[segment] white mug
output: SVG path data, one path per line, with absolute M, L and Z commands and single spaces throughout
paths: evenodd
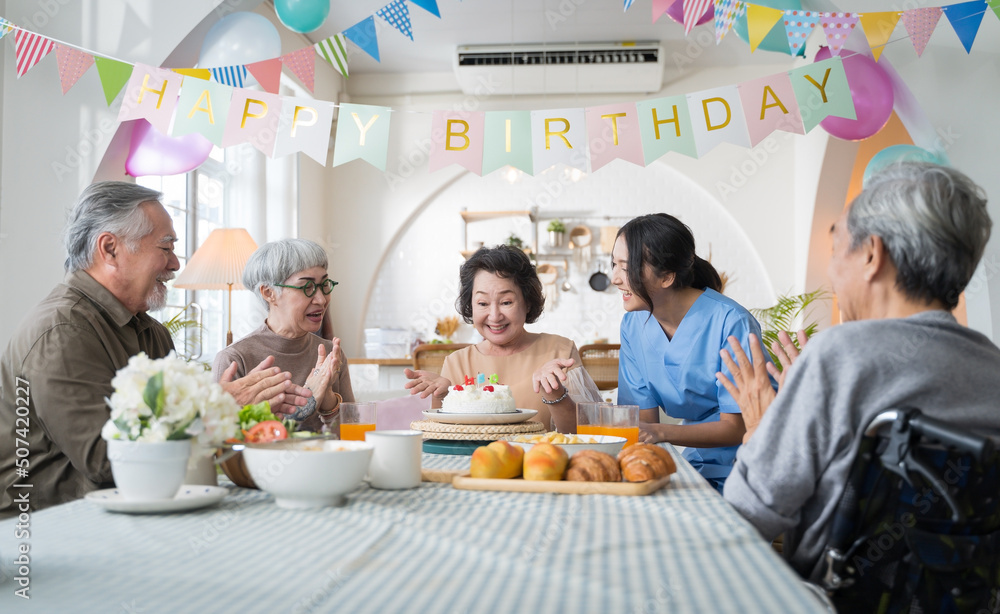
M 378 489 L 405 489 L 419 487 L 421 480 L 422 432 L 413 430 L 376 430 L 365 433 L 365 440 L 373 445 L 374 449 L 369 468 L 369 481 L 371 486 Z

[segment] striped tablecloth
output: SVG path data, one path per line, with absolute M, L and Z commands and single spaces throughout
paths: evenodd
M 430 482 L 410 491 L 379 491 L 362 486 L 344 507 L 304 511 L 279 509 L 265 492 L 236 488 L 216 507 L 182 513 L 151 515 L 116 515 L 83 499 L 32 514 L 28 539 L 15 539 L 16 520 L 0 521 L 0 612 L 333 612 L 734 612 L 823 612 L 823 608 L 772 550 L 677 453 L 678 473 L 666 488 L 647 498 L 463 491 Z M 15 597 L 11 563 L 21 542 L 30 545 L 30 602 Z M 469 457 L 424 455 L 425 468 L 467 469 Z

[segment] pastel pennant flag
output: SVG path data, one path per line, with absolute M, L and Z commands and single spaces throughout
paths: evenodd
M 232 65 L 234 66 L 218 67 L 209 69 L 216 82 L 233 87 L 241 88 L 244 87 L 244 82 L 247 76 L 247 68 L 243 65 Z
M 821 13 L 814 11 L 790 10 L 786 10 L 783 20 L 786 33 L 788 38 L 789 50 L 792 56 L 797 56 L 820 20 Z
M 759 79 L 742 83 L 738 86 L 751 146 L 755 146 L 776 130 L 800 134 L 805 134 L 804 128 L 794 91 L 788 73 L 779 73 Z
M 25 74 L 42 59 L 54 49 L 55 43 L 50 39 L 41 35 L 19 29 L 15 33 L 16 76 L 19 78 Z
M 632 5 L 634 1 L 635 0 L 624 0 L 624 11 L 628 11 L 628 10 Z
M 843 63 L 839 56 L 807 65 L 788 72 L 795 94 L 804 129 L 807 133 L 828 116 L 856 119 L 855 109 Z
M 996 16 L 1000 19 L 1000 0 L 987 0 L 987 4 L 994 12 Z
M 435 16 L 439 18 L 441 17 L 440 12 L 438 8 L 436 0 L 410 0 L 410 2 L 420 7 L 429 12 Z
M 839 13 L 831 12 L 822 14 L 821 22 L 832 55 L 838 55 L 851 32 L 856 26 L 859 19 L 858 14 L 854 13 Z
M 685 35 L 689 34 L 691 30 L 697 23 L 700 18 L 708 11 L 709 7 L 713 5 L 713 0 L 683 0 L 683 20 L 685 28 Z
M 177 137 L 192 133 L 199 133 L 217 146 L 222 146 L 225 123 L 228 115 L 234 88 L 211 81 L 191 80 L 185 83 L 181 91 L 175 110 L 171 136 Z
M 559 163 L 587 172 L 588 168 L 586 130 L 586 118 L 583 108 L 566 108 L 553 110 L 531 111 L 532 152 L 533 174 L 537 174 Z
M 671 151 L 675 151 L 693 158 L 697 158 L 697 150 L 693 134 L 688 107 L 685 95 L 640 101 L 636 103 L 642 140 L 645 166 Z
M 974 1 L 942 6 L 942 10 L 954 29 L 965 49 L 969 53 L 976 37 L 987 7 L 985 0 L 974 0 Z
M 431 146 L 429 158 L 429 170 L 433 172 L 454 163 L 466 168 L 478 175 L 482 175 L 484 131 L 485 120 L 483 112 L 465 112 L 440 110 L 432 113 Z
M 195 68 L 176 68 L 171 70 L 174 72 L 184 76 L 190 76 L 190 77 L 207 81 L 213 76 L 209 69 Z
M 377 61 L 380 61 L 380 57 L 374 22 L 374 18 L 370 16 L 343 32 L 346 38 L 355 44 Z
M 328 102 L 307 98 L 283 97 L 278 130 L 278 134 L 274 150 L 274 157 L 280 157 L 301 151 L 325 167 L 329 148 L 330 132 L 333 120 L 334 105 Z M 315 57 L 312 47 L 305 48 Z
M 94 63 L 94 56 L 65 45 L 56 44 L 55 49 L 62 91 L 64 95 L 72 88 L 79 79 Z
M 750 144 L 745 118 L 737 85 L 729 85 L 686 95 L 698 157 L 703 156 L 720 144 L 726 142 L 748 148 Z
M 902 20 L 918 57 L 922 55 L 930 38 L 938 23 L 943 12 L 940 7 L 928 7 L 904 11 Z
M 279 94 L 281 70 L 282 63 L 279 57 L 245 65 L 247 70 L 264 90 L 273 94 Z
M 376 12 L 376 15 L 382 18 L 404 35 L 413 40 L 412 29 L 409 14 L 409 10 L 404 0 L 394 0 L 383 7 Z
M 874 58 L 877 62 L 902 14 L 898 11 L 887 11 L 883 12 L 863 13 L 859 15 L 859 20 L 866 36 Z
M 113 101 L 129 80 L 133 70 L 133 65 L 115 60 L 99 57 L 95 57 L 95 62 L 107 103 L 110 106 Z
M 315 71 L 315 50 L 311 47 L 305 47 L 295 51 L 284 55 L 279 58 L 282 63 L 289 68 L 310 92 L 314 91 Z
M 245 89 L 235 89 L 231 99 L 223 133 L 221 148 L 224 148 L 247 142 L 266 156 L 273 157 L 282 105 L 282 97 L 272 93 Z
M 775 25 L 784 15 L 784 11 L 760 5 L 752 4 L 747 4 L 747 13 L 748 41 L 752 51 L 753 53 Z
M 485 113 L 482 175 L 486 175 L 507 165 L 532 175 L 534 171 L 532 159 L 531 116 L 529 111 L 499 111 Z
M 658 19 L 663 16 L 670 7 L 677 0 L 652 0 L 652 22 L 655 24 Z
M 742 0 L 715 0 L 715 4 L 714 11 L 716 43 L 720 44 L 722 40 L 731 29 L 737 18 L 745 13 L 746 5 Z
M 314 45 L 316 52 L 344 77 L 349 77 L 348 69 L 346 37 L 342 34 L 338 34 L 322 41 Z
M 619 158 L 640 166 L 644 166 L 644 162 L 638 114 L 635 103 L 618 103 L 585 109 L 589 149 L 591 164 L 591 171 L 595 171 L 612 161 Z
M 0 40 L 9 32 L 10 32 L 11 28 L 8 21 L 3 18 L 0 18 Z
M 332 167 L 338 166 L 356 159 L 361 159 L 385 172 L 390 131 L 390 122 L 392 110 L 387 107 L 341 103 L 339 112 Z
M 136 63 L 125 90 L 118 117 L 119 122 L 137 119 L 145 119 L 164 135 L 168 133 L 184 77 L 174 71 Z

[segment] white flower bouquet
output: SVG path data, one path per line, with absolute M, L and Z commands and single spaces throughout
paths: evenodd
M 238 403 L 199 364 L 187 362 L 172 353 L 163 359 L 151 360 L 143 353 L 133 356 L 125 367 L 119 370 L 112 381 L 114 392 L 107 402 L 111 409 L 110 418 L 102 430 L 104 440 L 123 440 L 157 442 L 195 438 L 198 443 L 205 446 L 215 446 L 238 433 Z

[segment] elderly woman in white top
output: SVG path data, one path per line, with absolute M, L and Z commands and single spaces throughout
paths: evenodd
M 328 258 L 322 247 L 312 241 L 301 239 L 285 239 L 264 244 L 249 259 L 243 275 L 244 286 L 253 291 L 267 309 L 267 318 L 261 327 L 219 353 L 213 366 L 213 373 L 217 378 L 234 362 L 238 364 L 237 375 L 241 377 L 264 358 L 274 355 L 276 365 L 291 373 L 294 382 L 309 389 L 313 395 L 307 404 L 291 414 L 281 414 L 302 422 L 299 430 L 320 431 L 324 425 L 336 424 L 339 402 L 354 400 L 347 364 L 338 339 L 326 340 L 318 335 L 330 300 L 329 295 L 337 284 L 327 276 Z

